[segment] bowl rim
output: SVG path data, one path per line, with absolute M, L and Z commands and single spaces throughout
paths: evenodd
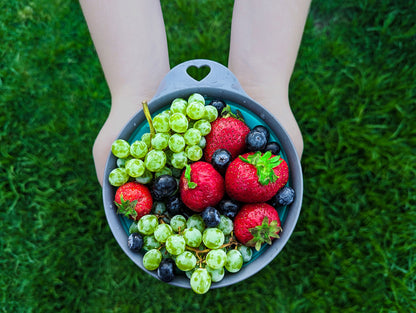
M 300 214 L 303 197 L 303 177 L 301 164 L 295 148 L 291 140 L 286 132 L 279 122 L 269 111 L 249 97 L 238 92 L 234 92 L 230 90 L 225 90 L 215 87 L 199 87 L 197 88 L 185 88 L 165 94 L 161 97 L 152 99 L 148 104 L 149 110 L 152 115 L 157 111 L 167 106 L 176 98 L 186 98 L 193 93 L 200 93 L 206 98 L 217 98 L 235 103 L 248 109 L 258 116 L 272 131 L 279 140 L 286 155 L 290 171 L 289 174 L 292 186 L 295 189 L 296 195 L 294 202 L 290 205 L 286 218 L 282 226 L 283 230 L 279 239 L 275 240 L 258 258 L 248 265 L 243 267 L 239 272 L 226 275 L 222 281 L 216 283 L 212 283 L 211 289 L 232 285 L 247 279 L 260 271 L 276 258 L 288 241 L 294 230 Z M 133 252 L 127 247 L 127 235 L 122 226 L 114 204 L 114 195 L 116 188 L 110 185 L 106 178 L 115 166 L 116 159 L 110 151 L 106 164 L 102 191 L 104 208 L 107 220 L 114 237 L 127 256 L 138 266 L 150 275 L 159 280 L 156 271 L 149 271 L 143 267 L 141 255 Z M 128 140 L 136 129 L 145 119 L 144 113 L 141 109 L 125 126 L 117 138 Z M 173 281 L 168 283 L 172 285 L 190 289 L 189 279 L 177 275 Z

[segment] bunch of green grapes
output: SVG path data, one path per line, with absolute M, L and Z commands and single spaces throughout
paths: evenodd
M 109 175 L 110 184 L 114 186 L 120 186 L 127 182 L 131 177 L 141 183 L 148 183 L 156 176 L 163 174 L 173 175 L 172 171 L 182 170 L 188 163 L 197 161 L 202 158 L 206 142 L 204 137 L 211 132 L 211 123 L 218 118 L 218 110 L 213 105 L 206 105 L 204 97 L 197 93 L 193 93 L 187 100 L 180 98 L 174 99 L 169 108 L 153 117 L 149 122 L 150 129 L 154 131 L 143 134 L 140 139 L 130 144 L 125 140 L 121 139 L 115 140 L 112 145 L 112 154 L 118 158 L 117 166 Z
M 178 272 L 183 272 L 190 280 L 190 285 L 193 291 L 199 294 L 205 294 L 210 288 L 212 282 L 218 282 L 222 280 L 227 272 L 236 273 L 241 269 L 244 263 L 250 261 L 252 256 L 252 250 L 236 241 L 232 233 L 233 229 L 233 223 L 231 219 L 221 215 L 221 221 L 217 227 L 206 227 L 203 219 L 200 214 L 194 214 L 187 218 L 182 215 L 175 215 L 166 223 L 160 214 L 148 214 L 132 224 L 129 230 L 130 236 L 142 236 L 143 243 L 142 247 L 145 251 L 143 258 L 143 265 L 147 270 L 156 271 L 159 278 L 163 281 L 167 282 L 173 279 Z

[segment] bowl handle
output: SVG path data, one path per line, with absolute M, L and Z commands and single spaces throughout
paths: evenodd
M 234 74 L 225 66 L 217 62 L 205 59 L 196 59 L 187 61 L 175 66 L 169 71 L 161 82 L 153 98 L 149 103 L 150 106 L 153 101 L 159 101 L 166 97 L 171 99 L 175 97 L 174 94 L 179 90 L 183 95 L 187 90 L 189 93 L 198 92 L 203 89 L 219 89 L 225 92 L 230 91 L 228 92 L 236 93 L 248 98 L 250 98 L 243 89 Z M 209 67 L 209 73 L 199 81 L 190 76 L 187 71 L 191 67 L 199 68 L 204 67 Z

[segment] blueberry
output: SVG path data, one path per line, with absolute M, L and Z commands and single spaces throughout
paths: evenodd
M 182 213 L 182 212 L 185 208 L 185 206 L 182 201 L 179 195 L 174 195 L 170 197 L 169 197 L 167 201 L 166 202 L 166 209 L 169 215 L 169 216 L 173 217 L 174 216 Z
M 294 189 L 288 186 L 283 186 L 270 201 L 270 204 L 275 207 L 280 207 L 289 205 L 293 202 L 295 197 L 295 193 Z
M 211 101 L 210 105 L 214 106 L 217 110 L 218 112 L 218 116 L 220 116 L 222 112 L 222 111 L 226 106 L 225 102 L 221 100 L 216 99 Z
M 207 227 L 217 227 L 221 220 L 219 211 L 213 207 L 207 207 L 202 213 L 201 215 L 206 226 Z
M 276 142 L 269 142 L 266 146 L 263 151 L 264 152 L 270 151 L 273 155 L 279 155 L 281 149 L 280 145 Z
M 157 275 L 159 279 L 165 282 L 169 282 L 173 280 L 175 276 L 174 271 L 175 265 L 173 260 L 169 258 L 162 259 L 162 260 L 157 270 Z
M 213 154 L 211 159 L 211 163 L 213 166 L 219 173 L 224 174 L 228 166 L 231 162 L 231 153 L 225 149 L 217 149 Z
M 219 204 L 219 210 L 221 214 L 232 219 L 236 216 L 240 208 L 240 204 L 236 201 L 231 199 L 223 199 L 225 200 L 221 200 Z
M 247 135 L 245 141 L 246 141 L 247 149 L 250 151 L 263 151 L 267 144 L 267 140 L 266 135 L 262 132 L 251 130 Z
M 140 234 L 136 233 L 133 233 L 129 235 L 127 245 L 129 249 L 135 252 L 139 252 L 143 246 L 144 241 L 142 236 Z
M 172 176 L 164 174 L 156 178 L 154 183 L 153 186 L 153 195 L 155 199 L 155 200 L 159 201 L 167 198 L 171 196 L 177 191 L 178 187 L 177 180 Z
M 253 131 L 257 131 L 262 133 L 266 136 L 266 140 L 269 141 L 270 137 L 270 135 L 269 130 L 264 126 L 262 125 L 258 125 L 256 126 L 251 130 Z

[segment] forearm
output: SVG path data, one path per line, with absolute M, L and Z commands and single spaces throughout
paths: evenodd
M 130 113 L 138 109 L 137 105 L 143 100 L 150 100 L 162 78 L 169 70 L 168 50 L 162 12 L 159 1 L 115 0 L 80 0 L 81 6 L 108 85 L 113 99 L 113 110 L 119 110 L 118 103 L 122 104 L 124 111 Z
M 123 127 L 141 108 L 141 102 L 152 98 L 160 82 L 169 70 L 169 63 L 167 43 L 163 17 L 159 1 L 148 0 L 80 0 L 81 6 L 111 94 L 111 108 L 110 113 L 95 141 L 93 149 L 93 154 L 98 180 L 102 184 L 105 165 L 108 156 L 111 150 L 111 145 Z
M 303 151 L 303 139 L 298 125 L 290 107 L 288 96 L 289 84 L 296 60 L 311 0 L 260 0 L 256 1 L 236 0 L 234 7 L 231 34 L 229 62 L 229 68 L 234 73 L 249 96 L 261 104 L 275 116 L 286 130 L 291 138 L 300 158 Z
M 241 74 L 240 76 L 251 81 L 241 83 L 244 85 L 251 85 L 255 84 L 268 87 L 272 86 L 287 90 L 297 56 L 309 8 L 310 0 L 260 0 L 256 1 L 236 0 L 233 13 L 232 30 L 231 34 L 229 66 L 234 73 Z

